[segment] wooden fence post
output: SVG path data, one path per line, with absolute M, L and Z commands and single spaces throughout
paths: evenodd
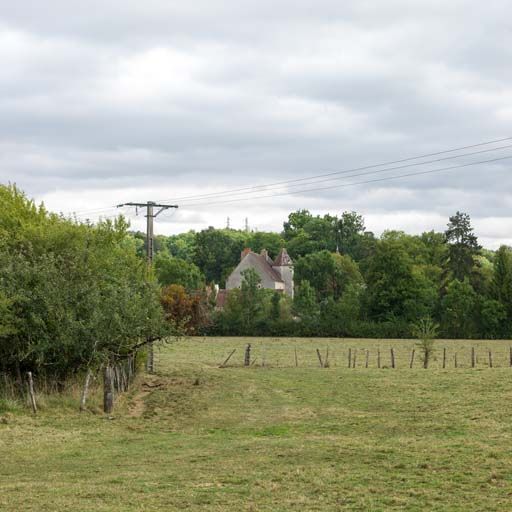
M 104 394 L 103 407 L 105 414 L 111 414 L 113 410 L 114 404 L 113 372 L 111 364 L 106 364 L 104 368 L 103 375 L 103 388 Z
M 352 355 L 351 354 L 351 348 L 349 348 L 348 353 L 348 368 L 352 367 L 351 366 Z
M 365 368 L 368 368 L 369 366 L 369 351 L 367 348 L 366 353 L 365 364 Z
M 297 350 L 298 349 L 294 348 L 295 362 L 295 366 L 298 367 L 298 363 Z
M 357 349 L 354 349 L 353 355 L 353 359 L 352 368 L 356 368 L 356 361 Z
M 412 370 L 413 366 L 415 353 L 415 349 L 413 348 L 412 350 L 410 362 L 410 367 Z
M 27 372 L 28 384 L 28 389 L 31 406 L 33 413 L 36 414 L 37 412 L 37 406 L 35 396 L 33 380 L 32 372 L 28 371 L 30 372 Z
M 391 359 L 391 366 L 394 370 L 395 368 L 395 358 L 394 349 L 392 348 L 390 349 Z
M 114 363 L 112 370 L 113 370 L 113 374 L 114 390 L 117 394 L 119 394 L 121 390 L 120 381 L 119 369 L 119 365 L 117 362 L 115 365 Z
M 321 367 L 323 368 L 324 367 L 324 363 L 323 363 L 321 355 L 319 350 L 317 347 L 316 351 L 320 366 Z
M 457 368 L 458 368 L 457 353 L 458 352 L 455 352 L 454 357 L 454 367 Z
M 381 358 L 380 347 L 377 351 L 377 366 L 380 370 L 381 366 Z
M 154 373 L 154 347 L 153 342 L 150 342 L 147 346 L 147 354 L 146 367 L 146 371 L 151 374 Z
M 232 350 L 232 351 L 220 366 L 220 368 L 224 368 L 236 350 L 236 348 Z
M 248 367 L 249 365 L 250 367 L 250 361 L 251 343 L 247 344 L 245 351 L 244 360 L 244 366 Z
M 88 370 L 85 380 L 84 386 L 82 392 L 80 402 L 80 412 L 82 412 L 85 410 L 86 402 L 88 394 L 90 382 L 92 375 L 92 371 Z
M 471 367 L 474 368 L 475 368 L 475 361 L 476 363 L 475 354 L 475 349 L 476 348 L 472 347 L 471 352 Z
M 444 346 L 443 351 L 443 359 L 442 368 L 445 369 L 446 367 L 446 349 Z
M 488 352 L 489 362 L 489 367 L 492 368 L 493 368 L 492 352 L 490 348 Z
M 224 359 L 224 361 L 219 367 L 219 368 L 223 368 L 227 365 L 229 360 L 230 360 L 232 355 L 236 352 L 236 348 L 235 348 L 230 352 L 229 356 Z
M 326 354 L 324 362 L 324 368 L 330 367 L 329 366 L 329 347 L 327 347 L 326 350 Z

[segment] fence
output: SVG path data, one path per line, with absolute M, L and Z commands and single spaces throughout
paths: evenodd
M 5 374 L 0 374 L 0 397 L 25 401 L 35 415 L 39 411 L 38 396 L 61 392 L 66 389 L 63 383 L 37 376 L 29 371 L 24 374 L 20 374 L 16 380 Z M 103 411 L 108 414 L 112 413 L 116 396 L 122 392 L 126 392 L 133 381 L 137 371 L 136 352 L 121 359 L 103 365 L 100 370 L 103 376 Z M 91 384 L 95 377 L 95 373 L 90 370 L 86 374 L 80 396 L 79 407 L 80 411 L 85 411 Z
M 255 348 L 253 344 L 247 344 L 238 359 L 235 355 L 237 348 L 232 349 L 218 367 L 222 368 L 242 366 L 247 367 L 277 367 L 281 368 L 296 367 L 318 367 L 323 368 L 336 367 L 373 369 L 404 369 L 425 368 L 436 369 L 479 368 L 497 368 L 512 367 L 512 346 L 494 348 L 481 348 L 470 346 L 463 349 L 448 346 L 437 348 L 425 364 L 425 359 L 420 349 L 413 347 L 408 349 L 395 347 L 375 348 L 339 347 L 335 349 L 331 347 L 306 349 L 299 352 L 296 347 L 291 347 L 288 356 L 281 350 L 275 354 L 274 360 L 266 347 Z

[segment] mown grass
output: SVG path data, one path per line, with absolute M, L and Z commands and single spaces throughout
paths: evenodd
M 0 510 L 79 511 L 198 510 L 226 511 L 343 510 L 471 511 L 511 509 L 512 497 L 512 370 L 508 366 L 509 342 L 438 341 L 438 357 L 431 369 L 422 370 L 420 359 L 411 371 L 408 367 L 413 342 L 372 340 L 214 339 L 195 338 L 162 348 L 157 355 L 158 376 L 141 378 L 131 392 L 119 398 L 114 419 L 105 419 L 99 412 L 100 393 L 93 394 L 92 412 L 79 415 L 74 397 L 68 396 L 61 407 L 55 397 L 47 401 L 37 418 L 17 408 L 0 420 Z M 452 356 L 457 353 L 459 368 L 440 369 L 443 345 Z M 249 368 L 242 367 L 245 342 L 251 341 L 255 364 Z M 330 368 L 320 368 L 315 350 L 329 347 Z M 357 349 L 357 368 L 347 368 L 347 348 Z M 469 369 L 471 345 L 477 348 L 479 368 Z M 389 347 L 396 349 L 397 369 L 389 369 Z M 226 369 L 217 368 L 233 348 L 237 349 Z M 377 346 L 381 349 L 383 369 L 375 368 Z M 492 348 L 494 369 L 487 368 L 488 348 Z M 370 350 L 370 368 L 364 368 L 366 350 Z M 300 366 L 295 368 L 295 348 Z

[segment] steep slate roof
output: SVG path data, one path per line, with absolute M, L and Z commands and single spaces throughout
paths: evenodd
M 251 251 L 247 253 L 244 259 L 248 258 L 248 262 L 252 267 L 257 268 L 263 273 L 267 274 L 273 281 L 282 283 L 283 281 L 280 276 L 272 267 L 264 256 L 255 253 Z
M 293 262 L 292 261 L 286 250 L 287 249 L 282 248 L 274 262 L 274 266 L 291 266 Z

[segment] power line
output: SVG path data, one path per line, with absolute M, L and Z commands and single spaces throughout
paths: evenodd
M 289 180 L 280 181 L 267 184 L 240 188 L 236 189 L 231 189 L 223 192 L 184 196 L 168 200 L 184 201 L 190 199 L 195 199 L 230 194 L 237 192 L 250 191 L 256 191 L 279 185 L 309 181 L 318 178 L 322 178 L 331 176 L 381 167 L 387 165 L 393 165 L 410 161 L 449 153 L 497 143 L 512 140 L 512 136 L 479 143 L 426 154 L 375 164 L 338 171 Z M 465 155 L 459 155 L 452 158 L 457 158 Z
M 91 213 L 102 212 L 107 211 L 114 210 L 118 209 L 116 205 L 115 205 L 107 207 L 90 209 L 88 210 L 83 210 L 71 212 L 73 214 L 77 215 L 81 215 Z
M 512 145 L 509 145 L 468 153 L 427 161 L 418 162 L 364 173 L 350 175 L 349 173 L 373 169 L 384 166 L 407 162 L 420 159 L 454 152 L 497 143 L 512 140 L 512 136 L 479 143 L 401 159 L 344 170 L 321 174 L 308 177 L 280 181 L 267 184 L 227 190 L 222 192 L 216 192 L 205 194 L 186 196 L 179 199 L 186 202 L 190 201 L 235 195 L 246 195 L 266 190 L 270 188 L 295 183 L 292 187 L 304 185 L 311 185 L 341 179 L 385 172 L 452 159 L 461 158 L 487 152 L 495 151 L 512 147 Z M 117 209 L 116 205 L 109 207 L 78 211 L 70 214 L 81 217 L 84 215 L 111 211 Z M 339 186 L 334 186 L 317 189 L 311 189 L 311 191 L 318 190 L 324 190 L 328 188 L 339 188 Z M 242 199 L 229 200 L 226 202 L 234 202 Z M 275 195 L 290 195 L 289 192 Z M 302 189 L 290 193 L 301 193 Z M 262 197 L 273 197 L 272 196 L 255 196 L 255 198 Z M 113 218 L 118 217 L 115 215 L 109 218 Z M 321 180 L 318 178 L 329 178 Z M 338 175 L 346 175 L 342 177 Z M 197 206 L 193 204 L 191 206 Z
M 311 181 L 305 185 L 312 185 L 337 180 L 361 176 L 384 173 L 396 170 L 419 166 L 434 163 L 465 157 L 512 148 L 512 144 L 502 146 L 458 155 L 445 157 L 420 162 L 416 162 L 392 167 L 388 167 L 384 169 L 374 170 L 360 173 L 350 174 L 312 181 Z M 250 192 L 241 192 L 233 194 L 224 193 L 220 193 L 214 197 L 219 197 L 227 195 L 247 195 L 255 193 L 252 191 Z M 304 186 L 304 183 L 292 185 L 290 187 Z M 201 198 L 196 199 L 201 201 Z M 283 188 L 281 186 L 276 188 Z
M 400 179 L 402 178 L 436 173 L 458 169 L 476 165 L 500 161 L 512 158 L 512 154 L 507 156 L 481 161 L 468 163 L 437 169 L 384 177 L 370 180 L 355 182 L 332 186 L 309 189 L 305 189 L 291 192 L 286 192 L 274 194 L 221 201 L 206 203 L 200 203 L 184 206 L 189 208 L 197 206 L 201 206 L 201 207 L 245 201 L 259 199 L 285 196 L 289 195 L 335 189 L 359 185 Z

